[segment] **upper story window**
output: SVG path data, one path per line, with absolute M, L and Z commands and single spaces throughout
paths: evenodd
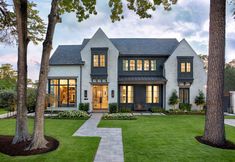
M 155 71 L 156 69 L 156 60 L 151 60 L 151 71 Z
M 135 71 L 135 60 L 130 60 L 130 71 Z
M 123 60 L 123 71 L 128 71 L 128 66 L 129 68 L 128 61 L 128 60 Z
M 93 67 L 99 67 L 99 55 L 93 55 Z
M 137 71 L 142 71 L 142 60 L 137 60 Z
M 187 62 L 182 62 L 180 65 L 180 72 L 184 73 L 187 72 L 191 72 L 191 63 Z
M 150 60 L 144 60 L 144 69 L 145 71 L 149 71 L 149 69 L 150 65 L 148 64 L 150 64 L 149 61 Z
M 105 55 L 104 54 L 100 54 L 100 55 L 95 54 L 94 56 L 93 54 L 93 67 L 105 67 L 106 66 L 105 63 Z

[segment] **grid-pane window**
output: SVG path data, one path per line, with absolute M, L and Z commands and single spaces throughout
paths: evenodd
M 191 63 L 187 62 L 186 65 L 186 70 L 187 72 L 191 72 Z
M 151 60 L 151 71 L 156 71 L 156 60 Z
M 152 103 L 152 86 L 146 86 L 146 103 Z
M 179 91 L 179 98 L 181 103 L 189 103 L 189 88 L 180 88 Z
M 149 65 L 150 67 L 149 63 L 150 64 L 149 61 L 150 60 L 144 60 L 144 69 L 145 71 L 149 71 Z
M 134 94 L 133 96 L 134 93 L 133 86 L 128 86 L 128 103 L 133 103 L 133 102 Z
M 100 67 L 105 67 L 105 56 L 106 55 L 102 54 L 100 56 Z
M 159 86 L 153 86 L 153 103 L 159 103 Z
M 130 60 L 130 71 L 135 71 L 135 60 Z
M 126 86 L 120 86 L 120 102 L 122 103 L 126 103 L 127 101 L 127 93 Z
M 142 60 L 137 60 L 137 71 L 142 71 Z
M 180 70 L 181 72 L 185 72 L 186 71 L 185 67 L 185 63 L 181 63 L 180 66 Z
M 123 71 L 128 71 L 128 65 L 129 67 L 128 63 L 128 60 L 123 60 Z
M 93 55 L 93 67 L 99 67 L 99 55 Z

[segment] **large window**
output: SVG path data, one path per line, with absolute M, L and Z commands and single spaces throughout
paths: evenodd
M 128 66 L 129 68 L 128 61 L 128 60 L 123 60 L 123 71 L 128 71 Z
M 149 61 L 150 60 L 144 60 L 144 69 L 145 71 L 149 71 L 149 69 L 150 65 L 148 64 L 150 64 Z
M 135 71 L 135 60 L 130 60 L 130 71 Z
M 152 86 L 154 85 L 148 85 L 150 86 L 146 86 L 146 103 L 159 103 L 159 86 L 154 86 L 156 85 Z
M 106 66 L 105 59 L 105 55 L 103 54 L 98 54 L 100 55 L 95 54 L 94 56 L 93 54 L 93 67 L 105 67 Z
M 142 71 L 142 60 L 137 60 L 137 71 Z
M 180 88 L 179 91 L 179 98 L 181 103 L 189 103 L 189 88 Z
M 157 67 L 156 63 L 156 60 L 151 60 L 151 71 L 156 71 L 156 65 Z
M 49 79 L 49 101 L 50 107 L 72 107 L 76 106 L 76 79 Z
M 184 73 L 185 72 L 191 72 L 191 63 L 187 62 L 182 62 L 180 65 L 180 72 Z
M 125 86 L 120 86 L 120 103 L 133 103 L 134 97 L 134 88 L 133 86 L 129 86 L 123 85 Z

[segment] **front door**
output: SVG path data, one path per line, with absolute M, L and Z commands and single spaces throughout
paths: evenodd
M 108 108 L 108 86 L 106 85 L 95 85 L 92 87 L 93 91 L 92 89 L 93 96 L 92 94 L 93 98 L 93 109 L 96 110 L 107 110 Z

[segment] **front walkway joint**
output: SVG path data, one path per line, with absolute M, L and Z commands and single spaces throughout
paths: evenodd
M 122 141 L 122 132 L 121 128 L 97 128 L 97 126 L 100 121 L 103 114 L 99 113 L 93 113 L 91 117 L 72 135 L 75 136 L 96 136 L 101 137 L 101 139 L 95 158 L 94 162 L 124 162 L 123 144 Z

